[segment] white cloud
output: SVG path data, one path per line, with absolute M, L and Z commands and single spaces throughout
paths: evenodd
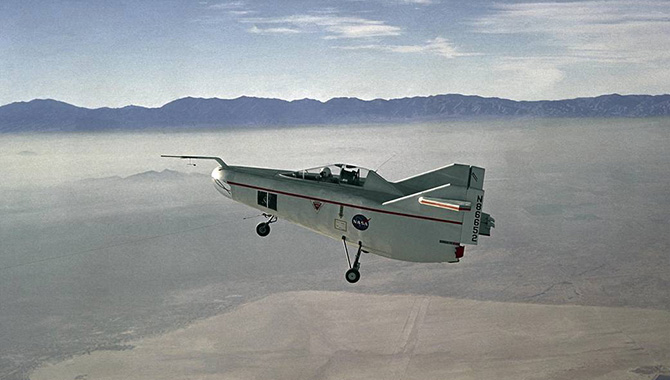
M 327 39 L 354 38 L 380 37 L 391 36 L 395 36 L 400 34 L 401 30 L 399 27 L 381 24 L 365 23 L 357 24 L 343 24 L 330 26 L 326 28 L 332 34 L 324 38 Z
M 424 5 L 429 5 L 434 4 L 437 2 L 433 0 L 395 0 L 392 2 L 397 3 L 407 4 Z
M 473 23 L 477 32 L 492 34 L 521 34 L 532 35 L 542 39 L 544 44 L 553 48 L 560 48 L 573 62 L 592 61 L 607 63 L 642 63 L 656 61 L 668 61 L 670 57 L 670 2 L 654 0 L 645 1 L 615 0 L 610 1 L 558 2 L 542 2 L 498 5 L 493 14 L 479 19 Z
M 432 0 L 401 0 L 401 2 L 410 4 L 429 5 L 434 3 L 434 1 Z
M 228 13 L 235 16 L 242 16 L 254 13 L 254 11 L 248 10 L 229 10 Z
M 545 93 L 554 89 L 556 85 L 565 78 L 565 74 L 561 68 L 561 59 L 535 59 L 503 58 L 500 64 L 492 68 L 496 74 L 496 78 L 490 86 L 502 94 L 506 92 L 519 94 L 519 98 L 535 98 L 539 95 Z
M 429 40 L 423 44 L 415 45 L 397 45 L 375 44 L 362 45 L 344 46 L 336 47 L 340 49 L 351 50 L 372 50 L 396 53 L 422 53 L 438 55 L 447 58 L 477 55 L 472 53 L 464 53 L 460 52 L 446 39 L 442 37 L 436 37 L 435 39 Z
M 395 36 L 400 35 L 402 31 L 400 27 L 389 25 L 382 21 L 375 20 L 358 17 L 347 17 L 329 13 L 321 14 L 301 14 L 282 17 L 265 17 L 241 18 L 239 22 L 250 23 L 257 25 L 278 25 L 278 28 L 290 29 L 297 32 L 308 33 L 320 32 L 325 33 L 324 39 L 341 39 L 343 38 L 350 39 Z
M 439 3 L 439 1 L 433 0 L 376 0 L 379 2 L 389 5 L 404 4 L 425 5 L 431 5 L 437 3 Z
M 242 1 L 233 1 L 229 2 L 213 4 L 210 5 L 206 8 L 213 9 L 227 10 L 234 9 L 238 9 L 244 7 L 245 3 Z
M 216 25 L 228 23 L 231 19 L 236 19 L 240 17 L 246 17 L 257 12 L 253 10 L 246 9 L 246 1 L 234 1 L 211 3 L 206 1 L 202 1 L 198 4 L 203 5 L 207 13 L 200 16 L 191 21 L 205 25 Z
M 250 33 L 259 34 L 295 34 L 300 33 L 300 31 L 295 29 L 279 27 L 277 28 L 267 28 L 261 29 L 254 25 L 253 27 L 248 30 Z

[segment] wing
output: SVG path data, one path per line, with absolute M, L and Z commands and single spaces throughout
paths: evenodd
M 223 168 L 227 168 L 228 166 L 220 157 L 212 156 L 200 156 L 178 155 L 161 155 L 161 157 L 168 158 L 192 159 L 214 160 Z

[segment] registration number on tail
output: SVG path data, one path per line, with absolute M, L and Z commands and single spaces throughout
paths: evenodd
M 480 224 L 481 222 L 481 216 L 483 204 L 483 195 L 478 195 L 475 206 L 475 212 L 473 224 L 472 237 L 472 241 L 475 242 L 478 240 Z

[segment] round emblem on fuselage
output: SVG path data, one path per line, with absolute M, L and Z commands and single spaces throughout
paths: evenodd
M 355 228 L 362 231 L 366 230 L 369 226 L 369 223 L 370 219 L 366 218 L 364 215 L 358 214 L 352 218 L 352 223 Z

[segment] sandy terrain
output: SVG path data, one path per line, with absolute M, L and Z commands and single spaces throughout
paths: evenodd
M 241 306 L 234 311 L 198 322 L 186 328 L 155 337 L 136 341 L 133 349 L 122 351 L 98 351 L 55 364 L 42 366 L 31 375 L 31 379 L 320 379 L 355 379 L 651 379 L 660 371 L 670 371 L 670 311 L 582 306 L 566 306 L 478 301 L 437 297 L 401 295 L 386 296 L 311 291 L 281 293 Z

